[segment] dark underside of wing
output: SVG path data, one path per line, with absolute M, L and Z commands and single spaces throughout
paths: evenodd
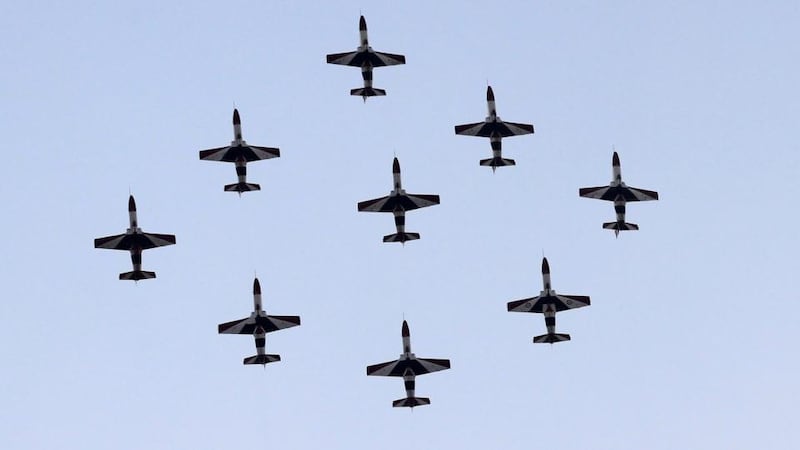
M 261 328 L 266 333 L 273 332 L 278 330 L 300 325 L 300 317 L 296 316 L 256 316 L 229 322 L 218 325 L 218 333 L 227 334 L 255 334 L 257 329 Z
M 447 359 L 436 359 L 419 358 L 415 359 L 402 359 L 369 366 L 366 369 L 367 375 L 382 376 L 393 376 L 400 377 L 404 375 L 409 368 L 414 375 L 421 375 L 441 370 L 445 370 L 450 368 L 450 361 Z
M 199 159 L 204 160 L 227 162 L 235 162 L 241 158 L 248 162 L 280 157 L 280 150 L 277 148 L 252 146 L 248 145 L 242 146 L 231 146 L 199 151 Z
M 601 186 L 599 187 L 579 188 L 579 196 L 584 197 L 613 201 L 620 197 L 627 202 L 658 200 L 658 192 L 646 190 L 636 188 L 619 186 Z
M 350 52 L 334 54 L 330 54 L 326 56 L 327 63 L 359 67 L 361 67 L 368 62 L 372 67 L 379 67 L 402 64 L 405 64 L 405 58 L 403 55 L 369 51 L 365 51 L 358 52 Z
M 461 135 L 467 135 L 483 137 L 493 137 L 491 136 L 507 137 L 534 133 L 534 125 L 499 121 L 497 122 L 481 122 L 455 126 L 455 133 Z
M 406 194 L 404 195 L 390 196 L 359 202 L 358 207 L 358 211 L 377 212 L 392 212 L 399 209 L 406 211 L 414 210 L 424 207 L 436 205 L 440 203 L 440 199 L 438 195 L 428 194 Z
M 586 296 L 563 295 L 557 294 L 558 295 L 539 296 L 510 302 L 506 305 L 509 312 L 517 312 L 543 313 L 546 308 L 550 305 L 554 305 L 557 312 L 586 306 L 590 304 L 590 297 Z
M 175 244 L 176 240 L 175 235 L 148 233 L 135 233 L 131 234 L 124 234 L 105 237 L 95 239 L 94 244 L 95 248 L 101 248 L 123 250 L 130 250 L 133 248 L 139 248 L 143 250 L 149 249 L 157 247 Z

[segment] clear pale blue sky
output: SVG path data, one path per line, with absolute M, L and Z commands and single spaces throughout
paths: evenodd
M 800 176 L 799 4 L 792 1 L 740 2 L 703 1 L 333 2 L 127 2 L 6 2 L 0 6 L 0 132 L 5 140 L 0 176 L 5 243 L 0 274 L 0 449 L 352 448 L 659 449 L 786 449 L 798 447 L 798 243 Z M 254 352 L 253 338 L 216 335 L 216 324 L 249 314 L 253 273 L 261 278 L 268 313 L 301 315 L 303 326 L 268 335 L 266 349 L 284 359 L 263 369 L 240 364 Z M 390 408 L 403 393 L 401 380 L 365 376 L 364 366 L 398 357 L 402 317 L 410 321 L 413 349 L 420 356 L 452 359 L 452 370 L 417 378 L 417 395 L 430 397 L 433 405 L 411 410 Z M 557 292 L 592 296 L 591 307 L 557 315 L 559 331 L 572 334 L 573 341 L 552 346 L 530 344 L 545 329 L 542 316 L 506 313 L 506 302 L 539 293 L 541 254 L 549 258 Z M 116 280 L 131 265 L 127 253 L 93 249 L 92 238 L 125 231 L 128 190 L 135 194 L 144 231 L 176 234 L 178 245 L 144 252 L 144 269 L 157 271 L 158 279 L 135 284 Z M 404 186 L 412 193 L 440 193 L 442 205 L 409 213 L 406 227 L 423 235 L 404 247 L 380 243 L 393 229 L 392 216 L 356 213 L 356 202 L 389 193 L 393 154 L 402 162 Z M 252 144 L 281 147 L 282 158 L 249 165 L 249 178 L 264 190 L 238 197 L 221 189 L 236 179 L 233 165 L 200 162 L 196 151 L 230 142 L 233 104 L 241 111 L 245 139 Z M 535 124 L 537 134 L 504 140 L 504 154 L 519 164 L 493 173 L 477 163 L 491 154 L 486 140 L 453 135 L 453 125 L 484 119 L 486 81 L 493 85 L 501 118 Z M 621 154 L 623 177 L 630 185 L 660 191 L 661 201 L 629 205 L 628 218 L 642 229 L 615 237 L 600 224 L 613 218 L 612 204 L 577 197 L 577 189 L 609 182 L 612 145 Z M 389 94 L 365 103 L 347 93 L 362 83 L 359 70 L 325 64 L 325 54 L 356 49 L 359 12 L 366 16 L 374 49 L 407 55 L 407 66 L 375 69 L 375 85 Z

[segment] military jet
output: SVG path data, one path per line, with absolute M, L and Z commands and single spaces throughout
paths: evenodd
M 142 251 L 153 248 L 175 244 L 176 240 L 175 236 L 170 234 L 163 234 L 145 233 L 138 225 L 136 206 L 134 198 L 131 194 L 129 198 L 128 206 L 130 226 L 124 234 L 110 236 L 98 238 L 94 240 L 94 247 L 107 249 L 124 250 L 130 251 L 133 267 L 133 271 L 119 274 L 119 280 L 137 280 L 157 278 L 155 272 L 145 271 L 141 270 L 142 260 Z
M 393 163 L 393 170 L 394 188 L 388 196 L 360 202 L 358 204 L 358 211 L 373 212 L 389 212 L 393 213 L 397 232 L 383 237 L 383 242 L 401 242 L 403 245 L 406 241 L 420 239 L 419 233 L 410 233 L 405 231 L 405 212 L 420 208 L 439 204 L 440 200 L 438 195 L 421 194 L 407 194 L 401 185 L 401 174 L 400 165 L 398 160 L 395 156 Z
M 625 223 L 626 202 L 658 200 L 658 192 L 640 189 L 627 186 L 621 179 L 620 161 L 617 152 L 614 151 L 612 161 L 612 168 L 613 178 L 608 186 L 581 188 L 579 190 L 579 196 L 584 197 L 604 200 L 613 201 L 616 214 L 616 222 L 603 223 L 603 228 L 614 230 L 615 236 L 618 236 L 620 231 L 633 230 L 639 230 L 638 224 L 629 223 Z
M 238 192 L 241 197 L 242 192 L 260 190 L 260 185 L 246 182 L 246 164 L 249 162 L 280 157 L 280 150 L 277 148 L 252 146 L 246 143 L 242 138 L 241 123 L 239 114 L 237 109 L 234 109 L 233 116 L 234 139 L 229 146 L 199 151 L 199 160 L 227 162 L 234 162 L 238 178 L 238 183 L 230 184 L 224 186 L 224 191 L 233 192 Z
M 430 404 L 430 398 L 415 397 L 415 377 L 421 375 L 450 368 L 450 359 L 432 359 L 418 358 L 411 352 L 409 327 L 404 319 L 402 326 L 403 352 L 397 360 L 369 366 L 365 369 L 368 376 L 386 376 L 403 377 L 407 397 L 393 401 L 393 407 L 412 407 Z
M 359 22 L 360 40 L 360 44 L 355 52 L 350 52 L 327 55 L 327 63 L 351 66 L 361 68 L 364 85 L 363 88 L 356 88 L 351 90 L 350 94 L 354 96 L 361 96 L 364 102 L 368 97 L 375 96 L 382 96 L 386 95 L 386 91 L 382 89 L 374 88 L 372 84 L 372 74 L 373 68 L 394 65 L 405 64 L 405 56 L 397 54 L 384 53 L 375 51 L 369 46 L 367 34 L 367 26 L 364 16 L 361 16 Z
M 547 334 L 537 336 L 533 338 L 533 343 L 548 343 L 552 344 L 557 342 L 568 341 L 571 339 L 569 334 L 555 333 L 555 316 L 556 312 L 590 305 L 590 297 L 586 296 L 564 295 L 558 294 L 551 288 L 550 271 L 549 265 L 547 259 L 543 257 L 542 270 L 544 289 L 541 291 L 539 296 L 510 302 L 506 305 L 509 312 L 520 312 L 543 313 L 547 330 Z
M 257 351 L 256 355 L 244 358 L 243 364 L 247 365 L 260 364 L 264 366 L 268 363 L 280 361 L 280 355 L 274 354 L 265 354 L 265 334 L 271 332 L 300 325 L 300 316 L 279 316 L 267 315 L 262 308 L 261 291 L 259 280 L 255 278 L 253 286 L 254 304 L 254 310 L 249 317 L 217 325 L 219 334 L 241 334 L 254 336 Z
M 456 135 L 463 135 L 485 137 L 489 138 L 493 154 L 492 158 L 480 160 L 480 166 L 490 166 L 494 172 L 497 167 L 515 165 L 515 160 L 502 157 L 502 146 L 501 142 L 502 138 L 507 137 L 534 133 L 534 127 L 530 124 L 507 122 L 501 120 L 497 115 L 494 95 L 491 86 L 487 86 L 487 97 L 488 115 L 484 122 L 474 123 L 454 126 Z

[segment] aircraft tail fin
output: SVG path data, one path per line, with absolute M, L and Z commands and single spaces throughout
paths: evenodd
M 639 230 L 639 226 L 637 224 L 622 222 L 613 222 L 603 223 L 603 228 L 613 230 L 616 232 L 623 231 L 628 231 Z
M 364 87 L 360 88 L 351 89 L 350 95 L 356 96 L 360 96 L 365 99 L 368 97 L 377 96 L 385 96 L 387 92 L 383 89 L 374 88 L 370 87 Z
M 261 189 L 260 185 L 252 183 L 235 183 L 233 184 L 229 184 L 224 186 L 224 191 L 229 192 L 237 192 L 241 194 L 243 192 L 253 191 L 257 191 Z
M 506 158 L 496 157 L 480 160 L 480 166 L 489 166 L 493 168 L 505 166 L 512 166 L 516 165 L 515 160 Z
M 144 279 L 151 279 L 156 278 L 155 272 L 136 270 L 119 274 L 119 280 L 132 280 L 136 281 Z
M 549 333 L 543 335 L 537 336 L 533 338 L 533 343 L 549 343 L 551 344 L 559 342 L 567 341 L 571 340 L 570 334 L 556 333 Z
M 265 354 L 263 355 L 256 355 L 249 357 L 243 358 L 243 364 L 248 365 L 260 364 L 264 365 L 268 363 L 281 361 L 280 355 L 274 354 Z
M 421 397 L 408 397 L 393 401 L 392 407 L 408 407 L 412 408 L 417 406 L 430 405 L 430 399 Z
M 407 241 L 420 239 L 420 233 L 410 233 L 402 232 L 404 233 L 399 233 L 387 235 L 383 237 L 383 242 L 399 242 L 403 243 Z

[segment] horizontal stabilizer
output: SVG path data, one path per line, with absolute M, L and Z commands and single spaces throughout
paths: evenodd
M 603 228 L 618 231 L 635 230 L 639 230 L 639 226 L 637 224 L 622 222 L 609 222 L 607 223 L 603 223 Z
M 534 337 L 533 339 L 533 343 L 549 343 L 551 344 L 559 342 L 572 340 L 569 334 L 555 333 L 546 334 Z
M 256 191 L 260 190 L 260 185 L 252 183 L 237 183 L 224 186 L 224 191 L 229 192 L 239 192 L 239 193 L 251 191 Z
M 151 279 L 156 278 L 155 272 L 143 271 L 130 271 L 132 272 L 119 273 L 119 280 L 132 280 L 136 281 L 144 279 Z
M 383 242 L 399 242 L 403 243 L 407 241 L 420 239 L 420 233 L 407 233 L 399 233 L 383 236 Z
M 350 95 L 357 96 L 367 97 L 376 96 L 386 96 L 386 91 L 382 89 L 373 88 L 369 87 L 365 87 L 363 88 L 358 88 L 350 90 Z
M 414 397 L 408 397 L 406 398 L 400 399 L 393 401 L 393 407 L 408 407 L 412 408 L 417 406 L 428 405 L 430 404 L 430 398 Z
M 268 363 L 280 361 L 281 360 L 280 355 L 274 354 L 265 354 L 263 355 L 256 355 L 249 357 L 244 358 L 243 364 L 248 365 L 261 364 L 263 365 Z
M 492 158 L 480 160 L 480 165 L 483 166 L 497 167 L 506 166 L 515 166 L 515 160 L 505 158 L 495 157 Z

